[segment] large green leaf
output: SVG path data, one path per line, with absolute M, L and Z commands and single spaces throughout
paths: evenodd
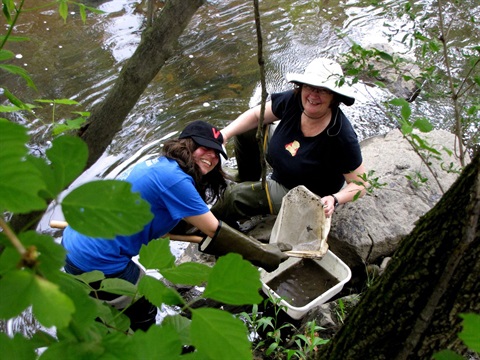
M 131 235 L 142 230 L 145 224 L 152 220 L 153 215 L 150 211 L 150 205 L 140 197 L 139 193 L 133 193 L 131 190 L 131 184 L 125 181 L 113 180 L 99 180 L 85 183 L 71 192 L 62 200 L 62 210 L 67 221 L 72 228 L 83 234 L 93 237 L 113 239 L 117 235 Z
M 16 271 L 12 271 L 5 274 L 0 278 L 0 319 L 8 319 L 17 316 L 29 306 L 32 300 L 32 294 L 34 294 L 34 276 L 29 271 L 17 270 Z
M 438 360 L 465 360 L 465 358 L 451 350 L 447 349 L 434 354 L 432 357 L 433 359 Z
M 34 285 L 35 296 L 32 296 L 33 310 L 34 315 L 41 324 L 46 327 L 54 326 L 58 328 L 63 328 L 67 326 L 70 321 L 75 308 L 72 300 L 62 292 L 57 285 L 36 275 Z M 51 310 L 55 308 L 55 312 Z
M 98 301 L 89 295 L 89 291 L 84 284 L 78 281 L 76 276 L 68 274 L 62 272 L 57 282 L 59 284 L 61 291 L 67 295 L 74 302 L 75 312 L 73 315 L 74 328 L 76 332 L 73 336 L 88 336 L 86 335 L 81 335 L 77 332 L 81 331 L 88 332 L 90 327 L 94 324 L 97 317 L 97 305 Z M 57 329 L 57 334 L 62 334 L 63 338 L 67 337 L 62 329 Z
M 208 359 L 217 359 L 221 360 L 228 359 L 243 360 L 252 360 L 251 345 L 247 336 L 247 330 L 243 322 L 228 312 L 216 309 L 206 308 L 192 309 L 191 336 L 193 346 L 201 353 L 206 354 Z
M 469 349 L 473 350 L 478 353 L 480 353 L 480 314 L 468 313 L 464 314 L 459 315 L 463 318 L 463 324 L 462 322 L 463 327 L 462 331 L 458 334 L 459 338 L 469 347 Z
M 0 64 L 0 69 L 11 73 L 15 75 L 18 75 L 23 78 L 26 82 L 28 86 L 36 90 L 38 89 L 36 87 L 28 72 L 23 68 L 15 65 L 5 64 Z
M 83 282 L 87 284 L 105 279 L 105 275 L 101 271 L 95 270 L 93 271 L 84 273 L 74 276 L 78 279 Z
M 150 276 L 144 276 L 140 281 L 138 287 L 139 292 L 144 295 L 150 302 L 160 308 L 162 304 L 171 305 L 177 305 L 185 303 L 183 299 L 175 290 L 168 287 L 160 281 Z
M 23 245 L 26 247 L 34 246 L 38 254 L 37 264 L 35 269 L 41 273 L 45 277 L 49 279 L 56 279 L 60 273 L 60 269 L 64 265 L 64 261 L 66 250 L 51 237 L 52 236 L 38 234 L 34 231 L 29 231 L 24 233 L 19 234 L 19 238 Z
M 9 241 L 5 242 L 6 237 L 0 234 L 0 247 L 4 247 L 0 257 L 0 278 L 7 272 L 16 270 L 21 260 L 21 256 L 17 249 L 15 249 Z
M 180 336 L 181 341 L 183 345 L 191 345 L 190 330 L 191 320 L 187 318 L 180 315 L 175 315 L 171 316 L 166 316 L 162 322 L 162 325 L 171 325 L 176 333 Z
M 136 286 L 130 282 L 126 280 L 118 278 L 105 278 L 101 283 L 100 290 L 119 295 L 134 296 L 137 292 Z
M 175 258 L 172 254 L 170 248 L 170 241 L 167 239 L 158 239 L 149 242 L 146 246 L 142 244 L 139 254 L 139 262 L 147 269 L 156 269 L 162 271 L 171 268 L 175 266 Z
M 166 279 L 178 285 L 180 284 L 185 285 L 200 285 L 206 282 L 212 270 L 212 268 L 204 264 L 189 262 L 187 263 L 181 263 L 178 267 L 167 269 L 162 270 L 161 273 Z
M 220 257 L 214 266 L 208 279 L 208 283 L 203 295 L 212 299 L 225 303 L 234 305 L 257 304 L 261 302 L 262 298 L 259 294 L 259 290 L 261 286 L 260 276 L 258 270 L 249 262 L 245 260 L 238 254 L 231 253 L 226 256 Z
M 78 176 L 81 174 L 85 167 L 88 157 L 88 148 L 84 141 L 77 137 L 67 136 L 62 136 L 53 140 L 51 148 L 46 151 L 47 156 L 51 162 L 51 167 L 54 174 L 55 184 L 55 188 L 51 189 L 55 196 L 61 192 L 65 188 Z
M 1 355 L 2 359 L 21 360 L 37 359 L 37 357 L 34 346 L 28 339 L 17 333 L 12 339 L 4 333 L 0 333 L 0 343 Z
M 179 336 L 171 325 L 166 325 L 162 323 L 162 326 L 151 326 L 147 332 L 137 331 L 134 335 L 133 340 L 135 347 L 135 354 L 137 359 L 169 359 L 173 360 L 177 358 L 180 359 L 180 355 L 182 351 L 182 345 Z
M 40 173 L 33 164 L 27 161 L 27 149 L 25 145 L 28 140 L 27 130 L 22 126 L 6 121 L 0 121 L 0 212 L 7 210 L 16 213 L 26 213 L 36 210 L 40 210 L 46 208 L 46 201 L 39 196 L 39 192 L 45 188 L 45 184 L 41 177 Z

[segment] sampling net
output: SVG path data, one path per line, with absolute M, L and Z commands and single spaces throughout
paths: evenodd
M 328 251 L 327 237 L 330 230 L 331 222 L 331 218 L 326 217 L 324 211 L 323 204 L 320 197 L 313 193 L 303 186 L 297 186 L 289 191 L 282 200 L 282 204 L 271 233 L 270 243 L 281 242 L 291 244 L 294 251 L 315 251 L 322 256 Z

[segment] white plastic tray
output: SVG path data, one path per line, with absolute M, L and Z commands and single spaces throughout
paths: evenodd
M 294 319 L 301 319 L 309 310 L 326 302 L 341 291 L 345 283 L 347 283 L 351 278 L 351 270 L 345 263 L 332 252 L 329 249 L 323 258 L 315 261 L 325 270 L 333 276 L 340 282 L 326 291 L 307 304 L 301 307 L 296 307 L 289 303 L 284 299 L 280 300 L 280 305 L 285 306 L 287 314 Z M 272 294 L 273 297 L 279 298 L 281 297 L 266 284 L 283 272 L 303 259 L 299 258 L 295 258 L 291 257 L 281 264 L 278 269 L 269 273 L 260 268 L 260 276 L 262 283 L 262 289 L 265 294 Z

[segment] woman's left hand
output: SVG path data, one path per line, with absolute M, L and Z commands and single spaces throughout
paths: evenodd
M 335 199 L 330 195 L 327 196 L 323 197 L 322 196 L 321 200 L 323 204 L 324 211 L 327 218 L 330 218 L 332 215 L 335 209 Z

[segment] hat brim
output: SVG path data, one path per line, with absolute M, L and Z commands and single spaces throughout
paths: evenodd
M 350 106 L 354 104 L 355 100 L 351 92 L 346 86 L 338 87 L 335 80 L 328 80 L 326 81 L 322 78 L 314 76 L 311 74 L 307 75 L 303 74 L 290 73 L 286 75 L 287 81 L 292 83 L 312 85 L 313 86 L 326 88 L 334 92 L 339 95 L 340 99 L 345 105 Z
M 198 145 L 213 149 L 218 152 L 226 159 L 228 159 L 228 157 L 223 147 L 217 143 L 211 140 L 203 138 L 198 136 L 193 135 L 191 136 L 190 136 Z

